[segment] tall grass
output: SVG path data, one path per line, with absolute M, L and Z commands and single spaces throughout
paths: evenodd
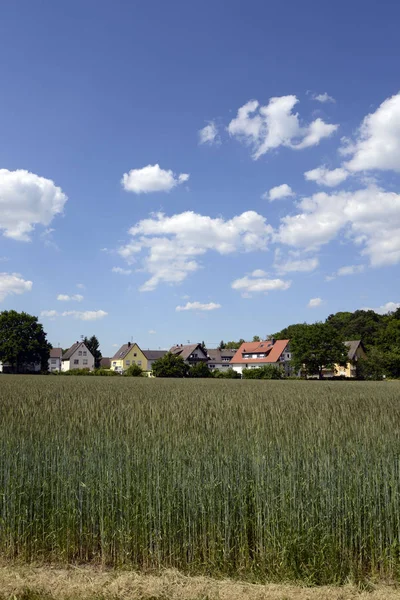
M 338 582 L 377 575 L 400 578 L 400 385 L 395 382 L 373 383 L 156 380 L 121 378 L 65 378 L 4 376 L 0 378 L 0 553 L 5 557 L 27 560 L 98 561 L 108 565 L 142 568 L 176 567 L 190 573 L 239 576 L 255 580 L 299 579 L 310 583 Z

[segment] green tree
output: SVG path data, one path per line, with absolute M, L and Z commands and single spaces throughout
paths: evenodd
M 219 350 L 222 350 L 226 348 L 226 345 L 222 339 L 218 347 Z
M 339 335 L 333 326 L 325 323 L 316 323 L 311 325 L 302 326 L 302 330 L 297 333 L 296 337 L 291 339 L 292 361 L 293 366 L 298 370 L 305 368 L 306 374 L 313 375 L 318 375 L 322 380 L 324 368 L 332 369 L 335 364 L 346 365 L 348 361 L 348 352 Z
M 95 335 L 93 335 L 89 338 L 85 337 L 83 341 L 86 346 L 90 352 L 91 352 L 94 357 L 95 361 L 95 367 L 96 369 L 100 367 L 100 363 L 102 356 L 101 352 L 99 349 L 99 344 L 100 346 L 98 339 Z
M 135 364 L 133 364 L 124 372 L 124 376 L 135 377 L 140 377 L 143 375 L 143 371 L 139 365 Z
M 153 364 L 152 370 L 155 377 L 177 378 L 186 376 L 189 369 L 188 365 L 184 362 L 183 358 L 175 355 L 169 352 L 162 357 L 156 360 Z
M 205 362 L 199 362 L 191 367 L 188 372 L 188 376 L 194 378 L 208 378 L 213 377 L 213 373 Z
M 234 341 L 230 341 L 225 344 L 225 348 L 228 349 L 239 349 L 243 342 L 244 344 L 245 340 L 241 338 L 240 340 L 236 342 Z
M 253 340 L 251 341 L 255 342 L 259 342 L 261 341 L 259 336 L 255 335 L 254 337 L 253 335 Z
M 17 373 L 26 371 L 35 363 L 41 363 L 41 370 L 48 371 L 48 362 L 51 345 L 47 342 L 46 335 L 41 324 L 38 322 L 38 318 L 30 315 L 24 312 L 19 313 L 13 310 L 8 311 L 4 311 L 0 313 L 0 361 L 10 364 L 13 371 Z

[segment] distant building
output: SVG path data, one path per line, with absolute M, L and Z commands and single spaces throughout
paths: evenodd
M 100 361 L 100 368 L 103 369 L 110 369 L 111 367 L 111 358 L 106 357 L 102 357 Z
M 366 359 L 366 352 L 361 340 L 355 340 L 351 341 L 345 341 L 344 343 L 348 350 L 348 362 L 345 366 L 341 366 L 336 364 L 333 369 L 324 369 L 323 373 L 325 377 L 334 376 L 340 376 L 350 378 L 355 378 L 357 375 L 357 364 L 358 360 Z
M 122 345 L 112 358 L 111 361 L 111 369 L 119 373 L 122 373 L 128 369 L 132 365 L 136 364 L 144 370 L 146 370 L 147 364 L 147 359 L 145 355 L 138 345 L 137 343 L 128 342 L 128 343 Z
M 207 349 L 208 357 L 208 366 L 210 370 L 214 371 L 216 370 L 221 371 L 225 371 L 230 368 L 232 368 L 231 361 L 237 351 L 236 349 Z
M 242 373 L 243 369 L 252 369 L 261 367 L 267 365 L 282 367 L 286 375 L 289 375 L 293 372 L 290 364 L 291 359 L 290 340 L 276 340 L 272 339 L 270 340 L 255 342 L 244 342 L 236 352 L 232 358 L 230 364 L 235 371 Z
M 143 354 L 144 354 L 147 360 L 146 371 L 151 372 L 152 370 L 153 365 L 155 361 L 163 357 L 167 354 L 167 350 L 143 350 Z
M 63 354 L 62 358 L 61 371 L 67 371 L 75 369 L 85 369 L 94 370 L 94 366 L 95 360 L 93 356 L 89 350 L 83 342 L 78 342 L 78 341 L 74 344 Z
M 48 362 L 48 368 L 49 372 L 57 372 L 62 370 L 62 349 L 60 348 L 52 348 L 50 351 L 50 356 Z
M 195 344 L 179 345 L 173 346 L 170 350 L 171 353 L 178 356 L 181 356 L 186 364 L 193 366 L 201 362 L 207 363 L 208 361 L 207 351 L 202 347 L 200 343 Z

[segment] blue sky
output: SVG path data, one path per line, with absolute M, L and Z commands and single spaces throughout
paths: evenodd
M 400 5 L 375 2 L 261 2 L 141 2 L 92 0 L 61 2 L 4 1 L 0 26 L 0 309 L 24 310 L 41 317 L 52 345 L 68 346 L 82 335 L 97 334 L 104 356 L 132 337 L 144 348 L 168 347 L 176 343 L 205 340 L 210 347 L 221 340 L 270 334 L 293 322 L 321 320 L 334 311 L 370 307 L 384 312 L 400 303 L 400 81 L 398 65 Z

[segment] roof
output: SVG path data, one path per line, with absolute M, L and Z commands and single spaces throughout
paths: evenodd
M 258 342 L 244 342 L 236 352 L 231 361 L 232 364 L 246 364 L 251 363 L 269 364 L 278 362 L 280 357 L 284 351 L 290 340 L 286 339 L 287 340 L 277 340 L 273 343 L 269 340 Z M 267 356 L 260 358 L 256 358 L 246 359 L 241 356 L 245 353 L 254 354 L 264 353 L 262 352 L 266 352 Z
M 156 360 L 163 357 L 168 352 L 165 350 L 143 350 L 142 352 L 148 360 Z
M 79 346 L 84 345 L 83 342 L 75 342 L 62 356 L 62 360 L 68 360 L 74 353 L 79 347 Z
M 209 360 L 213 362 L 220 363 L 222 362 L 222 357 L 231 359 L 236 353 L 236 349 L 222 349 L 224 350 L 216 349 L 208 349 L 207 352 L 208 352 Z
M 111 366 L 111 358 L 107 357 L 102 357 L 100 361 L 100 367 L 102 368 L 109 369 Z
M 360 345 L 362 346 L 362 344 L 361 340 L 354 340 L 352 341 L 345 341 L 344 343 L 348 349 L 348 356 L 349 360 L 353 360 L 356 354 L 356 352 Z
M 112 358 L 112 360 L 123 360 L 125 357 L 135 344 L 135 343 L 128 342 L 127 344 L 123 344 L 120 348 L 115 354 Z
M 198 342 L 197 344 L 181 345 L 177 345 L 172 347 L 169 352 L 173 354 L 181 356 L 184 360 L 187 360 L 193 352 L 197 350 L 200 347 L 203 353 L 203 350 Z
M 52 348 L 50 351 L 50 358 L 61 358 L 62 356 L 62 349 L 60 348 Z

